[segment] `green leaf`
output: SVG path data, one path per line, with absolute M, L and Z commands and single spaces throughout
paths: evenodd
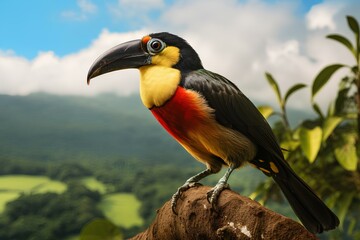
M 356 76 L 358 73 L 358 66 L 354 65 L 356 66 L 351 67 L 352 74 L 353 72 Z M 354 82 L 355 84 L 353 77 L 352 80 L 351 78 L 352 82 Z M 357 53 L 360 54 L 360 52 Z
M 259 106 L 258 109 L 265 119 L 268 119 L 274 112 L 273 108 L 269 106 L 265 106 L 265 105 L 263 106 Z
M 283 105 L 281 95 L 280 89 L 276 81 L 272 76 L 270 73 L 266 72 L 265 75 L 269 83 L 273 89 L 277 97 L 278 101 L 281 107 Z
M 335 101 L 335 114 L 341 115 L 343 113 L 345 106 L 346 103 L 348 99 L 349 99 L 348 94 L 350 90 L 350 88 L 339 89 L 337 97 Z
M 282 141 L 280 145 L 282 149 L 286 149 L 288 151 L 283 151 L 283 154 L 285 158 L 286 160 L 287 158 L 291 151 L 292 152 L 294 151 L 299 147 L 300 143 L 301 142 L 294 140 L 288 140 L 286 141 Z
M 327 114 L 327 116 L 334 116 L 335 114 L 335 102 L 333 101 L 332 100 L 329 104 Z
M 274 186 L 274 182 L 272 181 L 266 180 L 258 185 L 255 191 L 251 194 L 250 194 L 249 198 L 254 199 L 254 200 L 257 199 L 257 203 L 258 202 L 262 205 L 264 205 L 269 197 L 271 190 Z
M 318 114 L 321 119 L 324 119 L 324 115 L 321 110 L 319 106 L 317 105 L 319 104 L 313 103 L 312 108 L 313 106 L 314 111 Z
M 347 16 L 347 21 L 350 28 L 354 33 L 355 35 L 355 40 L 356 48 L 354 52 L 355 58 L 357 63 L 359 64 L 360 58 L 360 34 L 359 25 L 357 21 L 354 17 L 350 16 Z
M 285 95 L 284 100 L 284 104 L 286 103 L 289 97 L 297 91 L 307 86 L 305 85 L 307 84 L 303 84 L 299 83 L 301 84 L 297 84 L 293 86 L 289 89 Z
M 330 208 L 334 208 L 336 204 L 339 200 L 340 197 L 342 193 L 343 192 L 337 191 L 336 192 L 331 194 L 329 198 L 327 198 L 326 203 L 326 205 Z
M 109 221 L 105 219 L 96 219 L 84 226 L 82 230 L 81 229 L 80 240 L 100 240 L 98 239 L 105 240 L 122 240 L 123 238 L 118 228 L 114 224 Z
M 355 195 L 355 194 L 356 193 L 352 192 L 347 194 L 344 193 L 342 197 L 339 200 L 339 205 L 338 203 L 339 209 L 338 214 L 337 214 L 339 218 L 340 222 L 340 226 L 342 227 L 346 216 L 350 206 L 352 202 Z
M 357 168 L 358 159 L 355 145 L 356 141 L 356 135 L 354 134 L 343 134 L 342 138 L 343 138 L 344 142 L 345 143 L 341 145 L 336 147 L 334 151 L 335 157 L 341 166 L 345 169 L 349 171 L 355 171 Z
M 359 34 L 359 25 L 357 21 L 354 17 L 350 16 L 347 16 L 347 21 L 350 28 L 355 34 Z
M 296 148 L 300 145 L 300 142 L 296 140 L 286 140 L 288 141 L 281 142 L 281 148 L 285 149 L 289 151 L 293 151 L 297 149 Z
M 356 59 L 356 52 L 354 47 L 350 41 L 348 39 L 341 35 L 337 34 L 330 34 L 332 35 L 328 35 L 327 38 L 334 40 L 339 42 L 348 48 L 350 51 L 355 57 Z
M 334 64 L 326 67 L 317 75 L 313 82 L 312 91 L 312 99 L 313 99 L 320 89 L 327 83 L 330 78 L 339 68 L 344 67 L 344 65 L 342 64 Z
M 300 130 L 299 135 L 300 141 L 300 145 L 305 155 L 311 164 L 314 162 L 320 149 L 322 137 L 322 130 L 320 127 L 316 127 L 312 129 L 310 129 L 302 127 Z
M 331 117 L 326 118 L 323 124 L 323 132 L 322 141 L 325 142 L 334 130 L 343 119 L 343 118 L 335 116 L 331 116 Z
M 348 228 L 348 232 L 347 230 L 348 235 L 352 235 L 354 230 L 357 223 L 357 219 L 355 218 L 351 218 L 350 221 Z

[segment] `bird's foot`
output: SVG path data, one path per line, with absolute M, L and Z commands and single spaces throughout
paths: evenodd
M 221 193 L 224 189 L 230 189 L 229 184 L 226 182 L 221 181 L 217 183 L 215 187 L 210 190 L 211 191 L 207 192 L 207 198 L 208 202 L 212 205 L 212 207 L 216 212 L 217 210 L 217 205 L 218 199 Z
M 186 182 L 185 184 L 178 188 L 178 189 L 175 194 L 173 194 L 171 201 L 171 205 L 173 213 L 177 215 L 176 208 L 178 199 L 180 199 L 182 194 L 187 190 L 190 188 L 197 186 L 199 186 L 203 185 L 197 182 Z

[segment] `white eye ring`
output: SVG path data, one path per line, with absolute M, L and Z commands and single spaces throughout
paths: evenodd
M 155 55 L 163 50 L 166 46 L 166 44 L 162 41 L 160 39 L 154 38 L 152 39 L 150 39 L 147 43 L 147 48 L 148 52 L 152 55 Z

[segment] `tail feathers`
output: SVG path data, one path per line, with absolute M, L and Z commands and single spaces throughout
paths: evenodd
M 336 228 L 339 224 L 339 220 L 335 214 L 330 210 L 305 182 L 301 179 L 290 169 L 287 169 L 290 171 L 286 171 L 286 177 L 283 177 L 275 175 L 273 177 L 276 182 L 279 186 L 296 214 L 307 230 L 313 233 L 320 233 L 324 231 L 329 230 Z

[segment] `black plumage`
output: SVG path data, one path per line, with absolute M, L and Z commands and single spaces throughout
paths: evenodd
M 285 160 L 280 147 L 274 135 L 270 126 L 258 110 L 253 104 L 233 83 L 222 76 L 204 69 L 201 69 L 184 74 L 181 84 L 184 88 L 191 89 L 201 94 L 206 100 L 210 107 L 215 110 L 215 118 L 219 123 L 242 133 L 254 143 L 257 148 L 257 156 L 250 162 L 259 168 L 267 170 L 263 172 L 267 175 L 272 177 L 279 186 L 296 214 L 307 229 L 314 233 L 318 233 L 335 228 L 339 224 L 339 220 L 333 212 L 321 201 L 307 184 L 303 180 L 298 177 Z M 278 171 L 274 172 L 270 164 L 274 164 Z

